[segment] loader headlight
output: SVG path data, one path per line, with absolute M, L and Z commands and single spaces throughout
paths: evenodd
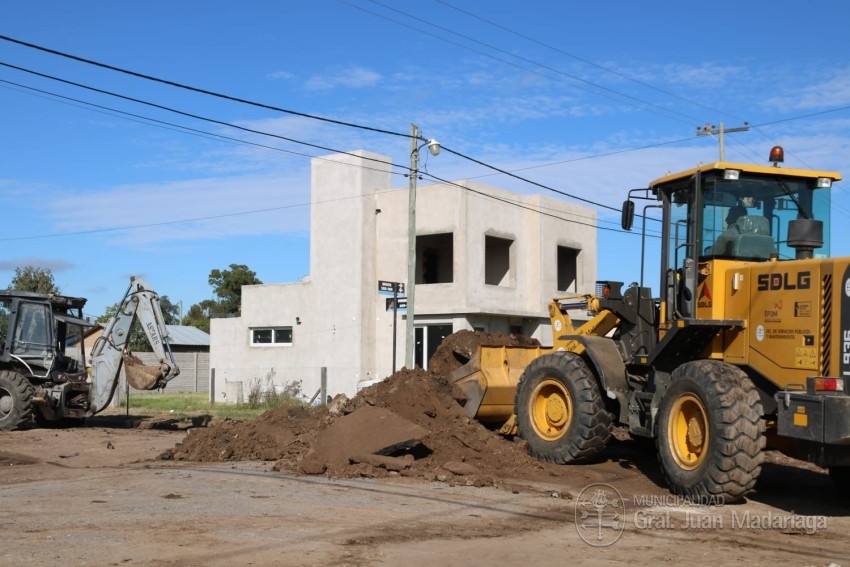
M 738 180 L 740 175 L 740 171 L 735 169 L 725 169 L 724 172 L 724 180 Z
M 819 188 L 831 188 L 832 183 L 832 179 L 823 177 L 818 177 L 816 183 L 816 187 Z

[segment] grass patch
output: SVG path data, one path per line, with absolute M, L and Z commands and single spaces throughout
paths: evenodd
M 177 418 L 192 417 L 203 415 L 208 415 L 216 419 L 252 419 L 270 410 L 285 406 L 293 406 L 304 405 L 298 400 L 283 396 L 275 396 L 270 399 L 258 399 L 251 403 L 249 395 L 249 402 L 242 404 L 226 404 L 222 403 L 210 404 L 208 393 L 131 393 L 129 397 L 129 413 L 136 415 L 166 415 Z M 120 408 L 114 408 L 108 412 L 121 414 L 127 411 L 126 397 L 122 397 L 120 401 Z

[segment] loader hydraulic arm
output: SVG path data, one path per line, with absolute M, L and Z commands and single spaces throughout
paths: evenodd
M 131 282 L 115 314 L 108 322 L 102 335 L 92 348 L 92 387 L 91 412 L 95 414 L 104 409 L 111 399 L 116 388 L 123 363 L 128 383 L 137 389 L 149 390 L 164 387 L 167 382 L 180 373 L 171 351 L 158 296 L 144 281 L 137 277 L 132 277 Z M 131 329 L 138 318 L 158 361 L 158 366 L 142 366 L 136 358 L 131 355 L 128 349 Z

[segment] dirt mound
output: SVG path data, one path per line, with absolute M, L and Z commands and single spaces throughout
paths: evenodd
M 561 475 L 557 467 L 541 463 L 527 455 L 524 443 L 505 438 L 468 418 L 456 400 L 456 392 L 445 377 L 420 370 L 403 370 L 365 389 L 344 405 L 338 415 L 331 414 L 325 407 L 306 409 L 283 408 L 269 412 L 257 419 L 244 422 L 224 422 L 193 431 L 184 442 L 162 456 L 167 459 L 205 461 L 252 460 L 275 460 L 274 469 L 303 474 L 326 474 L 339 477 L 379 477 L 400 475 L 475 485 L 499 484 L 500 479 L 521 475 L 527 478 L 532 471 Z M 379 437 L 386 433 L 394 434 L 384 439 Z
M 435 374 L 448 377 L 453 371 L 462 366 L 468 361 L 481 345 L 496 346 L 541 346 L 538 340 L 520 335 L 493 333 L 477 331 L 461 330 L 446 337 L 436 350 L 429 362 L 429 370 Z
M 276 460 L 289 457 L 296 458 L 304 454 L 314 439 L 317 432 L 327 427 L 334 419 L 323 406 L 309 409 L 298 406 L 281 408 L 268 412 L 253 420 L 245 421 L 224 420 L 201 429 L 191 429 L 185 441 L 164 454 L 163 458 L 206 462 L 248 460 Z

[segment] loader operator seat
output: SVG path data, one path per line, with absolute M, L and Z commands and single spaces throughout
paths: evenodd
M 773 253 L 777 252 L 771 235 L 768 219 L 760 215 L 746 215 L 739 218 L 736 223 L 739 234 L 733 239 L 731 252 L 734 257 L 764 259 L 769 259 Z
M 743 207 L 737 206 L 730 209 L 727 219 L 728 226 L 711 248 L 707 248 L 705 252 L 717 256 L 731 258 L 764 259 L 770 258 L 771 254 L 776 252 L 770 232 L 770 223 L 766 217 L 759 215 L 748 215 Z

